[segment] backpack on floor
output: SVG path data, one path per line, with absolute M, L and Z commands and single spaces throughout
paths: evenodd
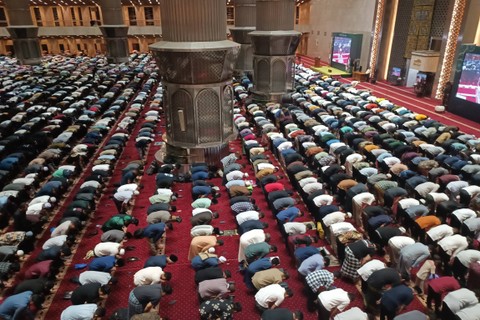
M 116 310 L 110 317 L 109 320 L 128 320 L 128 309 L 126 308 Z

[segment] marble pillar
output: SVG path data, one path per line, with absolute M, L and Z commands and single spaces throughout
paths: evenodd
M 122 12 L 122 5 L 121 0 L 99 0 L 98 3 L 101 9 L 103 22 L 100 28 L 105 40 L 106 45 L 107 57 L 108 60 L 113 63 L 118 63 L 127 62 L 129 57 L 128 42 L 128 26 L 124 24 Z
M 294 30 L 295 0 L 256 0 L 256 30 L 250 33 L 253 49 L 254 86 L 253 91 L 255 99 L 267 101 L 280 101 L 282 96 L 293 89 L 293 84 L 295 56 L 295 52 L 300 41 L 301 33 Z
M 228 40 L 226 36 L 226 0 L 164 0 L 160 3 L 161 11 L 163 40 L 150 46 L 162 74 L 164 89 L 164 104 L 167 120 L 167 156 L 183 163 L 204 162 L 211 164 L 219 164 L 219 160 L 228 153 L 228 142 L 234 136 L 232 74 L 240 45 Z
M 249 33 L 255 31 L 256 15 L 256 11 L 255 0 L 235 0 L 235 26 L 230 29 L 234 41 L 241 45 L 239 54 L 235 68 L 235 74 L 240 76 L 246 74 L 253 74 L 253 50 Z
M 9 20 L 9 25 L 7 29 L 13 41 L 14 52 L 14 56 L 18 59 L 21 64 L 33 65 L 40 64 L 42 56 L 38 36 L 38 27 L 33 24 L 33 22 L 30 11 L 30 0 L 5 0 L 6 9 Z

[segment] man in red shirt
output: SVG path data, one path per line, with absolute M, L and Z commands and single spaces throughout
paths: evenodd
M 435 310 L 438 315 L 440 311 L 440 307 L 442 303 L 442 298 L 447 294 L 452 291 L 460 289 L 461 287 L 457 280 L 453 277 L 443 277 L 434 279 L 429 282 L 428 287 L 427 302 L 427 306 L 430 310 L 432 306 L 432 300 L 435 304 Z

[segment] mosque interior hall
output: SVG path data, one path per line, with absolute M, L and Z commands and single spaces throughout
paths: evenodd
M 242 319 L 291 320 L 480 320 L 480 0 L 0 0 L 0 320 L 163 320 L 184 319 L 223 320 Z

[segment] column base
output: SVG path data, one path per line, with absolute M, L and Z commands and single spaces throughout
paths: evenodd
M 220 160 L 224 157 L 230 153 L 229 148 L 228 142 L 217 146 L 201 148 L 185 148 L 178 146 L 174 146 L 170 144 L 166 143 L 166 155 L 164 161 L 166 158 L 168 162 L 172 161 L 180 164 L 187 165 L 197 162 L 204 162 L 210 165 L 214 166 L 218 166 L 221 164 Z

